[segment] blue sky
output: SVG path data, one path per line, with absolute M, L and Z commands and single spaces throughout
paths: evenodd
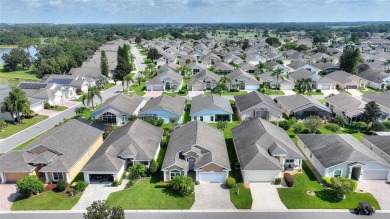
M 0 23 L 199 23 L 240 22 L 317 22 L 322 21 L 326 22 L 337 21 L 390 21 L 390 0 L 0 0 Z

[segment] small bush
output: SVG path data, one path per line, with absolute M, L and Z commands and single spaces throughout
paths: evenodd
M 332 178 L 331 181 L 332 189 L 338 193 L 338 194 L 342 194 L 344 196 L 345 194 L 349 194 L 355 191 L 357 187 L 357 182 L 351 179 L 342 177 L 338 177 L 336 178 Z
M 84 181 L 78 181 L 75 186 L 75 189 L 79 191 L 84 191 L 88 185 L 88 183 Z
M 73 188 L 69 188 L 66 192 L 67 194 L 71 194 L 74 193 L 75 190 Z
M 331 187 L 331 179 L 329 177 L 325 176 L 323 176 L 322 179 L 322 181 L 326 186 Z
M 135 180 L 136 179 L 141 178 L 139 177 L 144 177 L 146 174 L 147 169 L 146 166 L 141 163 L 136 163 L 135 165 L 128 168 L 129 175 L 129 179 Z
M 57 183 L 57 188 L 59 192 L 61 192 L 65 190 L 68 184 L 64 179 L 60 179 Z
M 378 122 L 374 122 L 371 126 L 371 131 L 386 131 L 386 126 L 382 123 Z
M 304 129 L 303 129 L 301 133 L 304 134 L 309 134 L 310 132 L 310 130 L 306 128 Z
M 332 123 L 325 125 L 325 127 L 326 129 L 331 131 L 331 132 L 335 133 L 340 130 L 340 126 L 337 124 Z
M 149 172 L 152 174 L 156 173 L 158 169 L 159 165 L 154 159 L 152 159 L 149 166 Z
M 275 178 L 275 185 L 280 185 L 281 183 L 281 178 Z
M 291 125 L 291 123 L 289 121 L 285 120 L 284 120 L 280 122 L 279 125 L 279 126 L 285 130 L 286 130 L 290 129 Z
M 197 181 L 196 180 L 195 185 L 199 185 L 200 183 L 201 182 Z
M 179 93 L 182 94 L 187 94 L 187 90 L 183 88 L 179 90 Z
M 26 176 L 18 180 L 17 180 L 16 184 L 17 190 L 21 195 L 25 197 L 29 197 L 33 194 L 36 194 L 41 192 L 44 191 L 44 186 L 43 182 L 40 181 L 36 175 L 32 175 L 30 176 Z
M 158 119 L 156 122 L 157 127 L 158 126 L 162 126 L 164 123 L 164 119 Z
M 319 130 L 317 130 L 316 129 L 315 134 L 321 134 L 323 133 Z
M 191 194 L 194 190 L 194 183 L 191 177 L 185 176 L 174 176 L 170 183 L 170 187 L 174 190 L 176 191 L 183 196 Z
M 294 180 L 292 176 L 288 173 L 284 173 L 284 178 L 288 187 L 292 187 L 294 183 Z
M 115 179 L 112 183 L 113 188 L 114 187 L 117 187 L 119 184 L 120 183 L 116 180 Z
M 8 126 L 8 122 L 7 124 L 4 120 L 0 120 L 0 132 L 4 131 L 7 126 Z
M 228 178 L 227 178 L 225 183 L 226 187 L 231 188 L 233 188 L 235 186 L 236 182 L 236 180 L 234 178 L 230 177 Z
M 314 91 L 318 93 L 322 91 L 320 89 L 316 89 L 316 90 Z
M 46 102 L 44 104 L 44 109 L 50 109 L 51 107 L 50 103 Z
M 130 188 L 134 186 L 135 182 L 134 180 L 129 180 L 126 184 L 126 188 Z
M 77 107 L 75 111 L 77 114 L 81 114 L 88 108 L 84 107 L 79 107 L 78 108 Z
M 383 123 L 386 128 L 386 129 L 390 130 L 390 121 L 387 121 Z
M 133 121 L 137 119 L 139 117 L 136 115 L 130 115 L 128 119 L 130 120 L 128 121 Z

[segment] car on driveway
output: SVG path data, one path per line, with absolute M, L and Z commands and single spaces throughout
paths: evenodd
M 375 212 L 375 208 L 372 206 L 367 202 L 360 202 L 358 207 L 356 208 L 355 209 L 355 213 L 358 215 L 373 215 Z

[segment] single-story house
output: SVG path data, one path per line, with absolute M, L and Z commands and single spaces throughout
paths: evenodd
M 319 79 L 316 83 L 316 87 L 315 87 L 316 89 L 325 90 L 335 90 L 336 88 L 336 84 L 338 83 L 334 80 L 328 77 L 323 77 Z
M 161 67 L 157 69 L 157 75 L 161 74 L 166 71 L 169 70 L 171 70 L 175 72 L 178 72 L 178 69 L 180 66 L 174 63 L 170 63 L 168 64 L 167 64 L 160 66 Z
M 207 70 L 207 66 L 204 64 L 196 62 L 194 62 L 192 63 L 187 65 L 187 67 L 189 67 L 191 69 L 192 75 L 195 74 L 196 74 L 203 70 Z
M 107 99 L 101 106 L 91 113 L 91 118 L 95 120 L 99 120 L 109 124 L 118 125 L 127 123 L 129 120 L 128 118 L 133 115 L 137 115 L 146 102 L 143 98 L 135 94 L 131 96 L 123 94 L 120 94 Z
M 211 122 L 226 121 L 231 122 L 232 120 L 233 111 L 230 104 L 229 100 L 219 96 L 213 94 L 209 96 L 200 95 L 193 97 L 190 111 L 191 121 L 198 120 L 206 122 Z
M 202 71 L 192 76 L 187 82 L 187 90 L 190 91 L 197 91 L 210 90 L 214 88 L 220 80 L 220 76 L 208 70 L 202 70 Z
M 148 167 L 152 159 L 156 160 L 160 149 L 160 144 L 163 134 L 163 130 L 139 119 L 137 119 L 126 124 L 113 131 L 104 141 L 102 145 L 96 153 L 91 158 L 81 171 L 84 175 L 84 180 L 89 183 L 99 182 L 100 180 L 107 181 L 119 180 L 127 167 L 131 166 L 138 162 L 140 162 Z
M 364 136 L 363 139 L 363 144 L 380 156 L 388 162 L 390 163 L 390 143 L 389 145 L 390 140 L 390 136 L 379 136 L 375 135 L 377 136 Z
M 366 80 L 367 80 L 367 86 L 371 88 L 379 90 L 380 89 L 386 89 L 386 87 L 389 83 L 390 85 L 390 78 L 389 74 L 387 74 L 380 70 L 377 70 L 370 68 L 366 70 L 357 74 L 357 76 L 358 76 Z
M 312 81 L 313 88 L 316 88 L 317 86 L 317 82 L 322 78 L 321 76 L 310 71 L 306 69 L 299 69 L 299 70 L 292 72 L 288 75 L 289 79 L 292 80 L 296 85 L 298 81 L 302 79 L 310 78 Z
M 229 175 L 229 171 L 231 171 L 224 135 L 222 131 L 210 126 L 206 123 L 196 120 L 198 121 L 193 121 L 174 130 L 171 134 L 170 139 L 161 169 L 164 174 L 164 181 L 170 180 L 177 175 L 187 175 L 193 177 L 194 181 L 205 182 L 215 182 L 220 183 L 224 182 Z
M 139 114 L 139 118 L 146 119 L 144 118 L 164 119 L 164 123 L 169 123 L 170 118 L 176 118 L 178 123 L 182 123 L 184 108 L 185 108 L 186 98 L 177 95 L 173 96 L 162 95 L 151 99 L 147 101 L 144 107 L 140 110 Z
M 275 88 L 279 87 L 280 90 L 293 90 L 295 86 L 295 83 L 291 80 L 283 75 L 280 75 L 278 80 L 276 76 L 272 76 L 272 72 L 270 71 L 267 72 L 265 72 L 259 75 L 259 80 L 261 84 L 264 83 L 268 83 L 270 88 Z
M 27 97 L 39 99 L 43 100 L 48 103 L 52 105 L 56 105 L 60 104 L 62 100 L 67 100 L 76 98 L 76 88 L 69 86 L 63 86 L 58 84 L 52 83 L 30 82 L 23 82 L 19 84 L 19 87 L 25 92 Z
M 65 180 L 69 183 L 75 178 L 84 166 L 100 147 L 103 141 L 103 131 L 96 128 L 78 119 L 74 119 L 59 126 L 49 130 L 21 150 L 17 151 L 9 151 L 0 157 L 0 175 L 2 183 L 9 182 L 13 182 L 25 176 L 33 175 L 37 175 L 39 179 L 47 183 L 52 181 L 55 182 L 61 179 Z
M 43 109 L 44 109 L 44 103 L 45 101 L 41 99 L 31 98 L 32 97 L 27 97 L 30 102 L 30 110 L 36 113 L 40 110 Z M 13 119 L 10 113 L 5 111 L 3 112 L 0 111 L 0 120 L 13 121 L 16 119 L 16 115 L 13 116 Z M 9 95 L 6 95 L 0 94 L 0 106 L 4 101 L 4 99 Z
M 320 69 L 320 73 L 324 75 L 328 74 L 332 72 L 340 70 L 339 66 L 334 64 L 330 62 L 318 62 L 320 63 L 315 63 L 311 66 L 313 66 L 318 69 Z
M 286 74 L 290 73 L 289 72 L 289 68 L 285 66 L 284 65 L 272 60 L 270 61 L 269 61 L 265 63 L 266 65 L 274 70 L 280 69 Z
M 53 83 L 65 86 L 70 86 L 76 88 L 77 91 L 83 92 L 87 92 L 89 87 L 95 86 L 95 79 L 84 76 L 76 75 L 65 75 L 51 74 L 47 74 L 42 77 L 41 82 L 44 83 Z
M 302 162 L 305 158 L 291 139 L 283 129 L 267 121 L 260 118 L 255 118 L 244 123 L 232 129 L 234 147 L 237 154 L 240 167 L 244 182 L 248 183 L 253 182 L 274 182 L 275 178 L 280 178 L 283 170 L 299 170 L 302 166 Z
M 321 70 L 311 65 L 304 62 L 297 60 L 299 61 L 294 61 L 287 66 L 289 68 L 289 72 L 293 72 L 301 69 L 305 69 L 310 71 L 314 73 L 314 74 L 318 74 Z
M 298 146 L 321 176 L 334 177 L 343 177 L 358 180 L 384 180 L 389 179 L 390 171 L 390 163 L 352 136 L 348 134 L 334 134 L 330 135 L 314 134 L 299 134 L 297 142 Z
M 274 101 L 269 95 L 262 94 L 257 91 L 253 91 L 247 94 L 234 96 L 236 108 L 237 108 L 237 113 L 239 118 L 244 121 L 252 119 L 256 117 L 259 117 L 268 121 L 280 120 L 283 113 L 281 109 Z
M 88 67 L 72 68 L 68 73 L 69 75 L 85 77 L 90 78 L 96 79 L 102 76 L 100 66 L 95 66 L 97 67 Z
M 330 118 L 332 114 L 329 108 L 319 102 L 314 98 L 302 95 L 293 95 L 289 96 L 281 96 L 274 98 L 277 104 L 287 116 L 291 117 L 292 115 L 298 119 L 304 119 L 310 116 L 318 116 L 324 118 Z
M 234 67 L 228 64 L 221 62 L 219 62 L 214 65 L 213 65 L 216 70 L 216 73 L 220 75 L 223 74 L 228 74 L 234 71 Z
M 366 102 L 374 101 L 380 106 L 382 113 L 378 120 L 382 122 L 386 121 L 389 119 L 390 113 L 390 90 L 380 93 L 382 94 L 378 94 L 371 92 L 365 93 L 367 94 L 362 95 L 362 100 Z
M 239 70 L 240 69 L 248 73 L 251 73 L 252 74 L 256 72 L 257 71 L 255 65 L 252 65 L 248 63 L 243 63 L 243 64 L 239 66 Z
M 168 70 L 156 76 L 151 80 L 146 82 L 146 90 L 149 91 L 170 91 L 177 92 L 181 89 L 183 82 L 183 76 L 174 71 L 170 70 Z
M 344 71 L 337 71 L 330 73 L 323 77 L 325 78 L 329 78 L 335 81 L 336 83 L 336 88 L 339 89 L 345 90 L 352 89 L 357 89 L 360 87 L 365 87 L 366 85 L 367 80 L 364 79 L 356 75 L 351 74 Z
M 232 86 L 230 89 L 237 88 L 240 90 L 247 90 L 251 91 L 254 90 L 258 90 L 259 88 L 260 83 L 253 75 L 246 72 L 240 69 L 238 69 L 234 71 L 233 72 L 226 75 L 229 79 L 230 78 Z
M 366 103 L 353 97 L 349 95 L 344 93 L 341 93 L 336 95 L 328 97 L 325 98 L 327 108 L 328 106 L 332 112 L 333 113 L 339 115 L 346 116 L 348 119 L 348 123 L 351 124 L 355 120 L 361 119 L 363 114 L 365 110 L 364 108 L 366 104 Z

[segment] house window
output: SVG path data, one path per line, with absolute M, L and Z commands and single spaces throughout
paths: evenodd
M 211 116 L 210 118 L 210 122 L 211 120 L 213 123 L 214 119 L 214 116 Z
M 128 116 L 126 115 L 122 115 L 122 122 L 128 122 Z
M 53 172 L 53 181 L 59 181 L 57 180 L 63 179 L 63 173 L 61 172 Z
M 197 116 L 194 116 L 194 120 L 197 120 Z
M 200 116 L 200 121 L 203 121 L 203 116 Z
M 178 175 L 179 177 L 181 174 L 182 173 L 178 170 L 174 170 L 170 171 L 170 176 L 171 180 L 174 176 Z
M 338 169 L 336 170 L 334 170 L 334 171 L 333 177 L 337 178 L 335 177 L 340 177 L 342 174 L 342 170 Z
M 116 119 L 116 115 L 113 114 L 109 112 L 107 112 L 105 113 L 101 116 L 101 118 L 105 123 L 113 124 L 116 124 L 117 123 Z

